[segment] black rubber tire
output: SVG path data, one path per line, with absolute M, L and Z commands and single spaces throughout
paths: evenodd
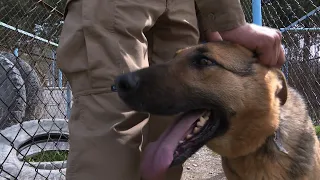
M 0 54 L 0 129 L 3 129 L 17 123 L 22 122 L 22 118 L 25 116 L 26 102 L 26 90 L 24 85 L 24 81 L 19 71 L 10 60 L 9 60 L 4 56 Z
M 19 71 L 22 76 L 23 81 L 24 79 L 26 90 L 26 103 L 27 103 L 25 115 L 23 118 L 23 121 L 26 121 L 34 119 L 40 119 L 42 116 L 44 111 L 43 96 L 43 89 L 41 85 L 40 80 L 35 70 L 24 60 L 20 58 L 18 58 L 14 55 L 10 53 L 6 52 L 0 52 L 3 55 L 12 62 Z
M 69 137 L 68 121 L 64 119 L 42 119 L 40 120 L 34 120 L 23 122 L 21 125 L 17 124 L 0 131 L 0 161 L 1 163 L 0 180 L 8 179 L 17 180 L 38 180 L 42 179 L 53 180 L 65 180 L 67 160 L 62 161 L 40 162 L 28 162 L 22 157 L 33 155 L 41 152 L 53 150 L 64 150 L 69 151 L 69 145 L 68 141 Z M 34 137 L 42 137 L 42 141 L 36 138 Z

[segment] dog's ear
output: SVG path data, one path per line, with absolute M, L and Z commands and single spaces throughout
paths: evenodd
M 283 73 L 280 69 L 275 69 L 275 73 L 276 73 L 278 77 L 281 82 L 277 88 L 276 93 L 276 95 L 280 100 L 281 105 L 284 105 L 285 104 L 287 100 L 288 90 L 287 82 L 285 77 Z

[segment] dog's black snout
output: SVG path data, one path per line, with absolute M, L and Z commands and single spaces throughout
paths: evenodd
M 122 75 L 118 77 L 117 76 L 116 83 L 115 81 L 116 85 L 117 91 L 126 92 L 131 92 L 137 89 L 139 85 L 139 80 L 138 76 L 137 76 L 133 73 L 130 73 Z

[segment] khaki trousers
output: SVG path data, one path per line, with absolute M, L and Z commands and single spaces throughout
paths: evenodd
M 141 152 L 147 143 L 156 139 L 172 121 L 173 117 L 162 117 L 139 113 L 132 111 L 118 98 L 117 93 L 111 92 L 110 88 L 116 76 L 126 72 L 136 70 L 157 63 L 170 60 L 178 49 L 199 43 L 199 33 L 194 1 L 190 0 L 73 0 L 68 2 L 66 10 L 66 17 L 62 31 L 57 56 L 58 66 L 66 76 L 70 83 L 74 97 L 74 101 L 69 122 L 70 138 L 70 148 L 67 166 L 67 180 L 141 180 L 139 167 Z M 181 178 L 182 166 L 169 170 L 167 179 L 177 180 Z

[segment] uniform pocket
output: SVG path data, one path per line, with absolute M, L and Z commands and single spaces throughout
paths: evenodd
M 82 19 L 84 36 L 85 40 L 88 70 L 89 76 L 91 83 L 91 88 L 101 88 L 110 87 L 113 82 L 115 77 L 120 74 L 119 65 L 123 60 L 122 56 L 120 55 L 119 42 L 119 35 L 114 32 L 114 28 L 116 21 L 115 17 L 117 0 L 87 0 L 83 1 L 82 14 Z
M 96 31 L 101 30 L 109 30 L 113 31 L 114 27 L 115 19 L 115 1 L 117 0 L 83 0 L 82 5 L 83 3 L 82 11 L 84 24 L 88 27 L 97 28 Z

